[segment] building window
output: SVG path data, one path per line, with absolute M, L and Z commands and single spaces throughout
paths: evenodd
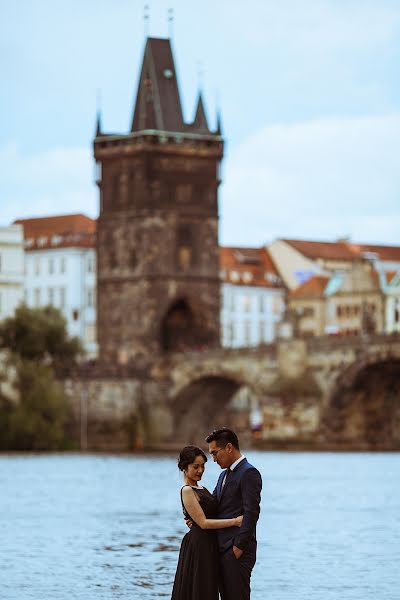
M 244 324 L 244 340 L 246 345 L 250 345 L 251 339 L 251 325 L 250 321 L 245 321 Z
M 37 287 L 34 291 L 34 300 L 35 306 L 40 306 L 41 295 L 40 292 L 41 290 L 38 288 Z
M 66 271 L 66 262 L 65 257 L 61 257 L 60 262 L 60 273 L 65 273 Z
M 48 270 L 49 274 L 53 274 L 54 272 L 54 260 L 53 258 L 49 258 L 48 265 Z
M 250 312 L 251 310 L 251 297 L 246 295 L 242 297 L 243 309 L 244 312 Z
M 231 344 L 233 344 L 235 339 L 235 327 L 234 323 L 231 322 L 228 327 L 229 333 L 229 337 L 228 337 L 230 345 Z
M 40 273 L 40 260 L 37 256 L 37 258 L 35 258 L 35 275 L 37 275 L 37 277 Z
M 232 292 L 230 299 L 230 308 L 231 312 L 234 312 L 235 310 L 235 295 L 233 291 Z
M 88 343 L 92 343 L 96 342 L 96 328 L 94 324 L 90 324 L 92 325 L 87 325 L 85 329 L 85 342 Z
M 65 308 L 65 303 L 66 305 L 65 299 L 66 301 L 66 295 L 65 291 L 66 291 L 64 287 L 61 287 L 59 291 L 60 302 L 60 306 L 61 308 Z
M 252 281 L 253 277 L 253 276 L 251 272 L 246 271 L 242 274 L 242 278 L 245 283 L 250 283 Z
M 95 295 L 94 290 L 95 289 L 91 288 L 87 290 L 87 306 L 91 308 L 95 306 Z
M 79 311 L 78 309 L 74 309 L 72 312 L 72 316 L 74 321 L 77 321 L 79 318 Z
M 314 308 L 312 307 L 305 307 L 303 310 L 303 315 L 301 316 L 308 317 L 313 317 L 314 315 Z
M 54 303 L 54 289 L 52 288 L 48 288 L 48 303 L 51 305 L 55 304 Z
M 94 257 L 90 256 L 87 259 L 87 272 L 90 273 L 94 273 L 95 268 L 94 261 Z
M 193 234 L 192 229 L 190 225 L 186 224 L 187 225 L 179 225 L 177 232 L 177 258 L 178 268 L 182 271 L 187 271 L 193 266 L 195 262 L 194 258 L 193 238 Z
M 260 313 L 264 313 L 265 311 L 265 300 L 264 296 L 259 296 L 259 311 Z
M 259 339 L 260 343 L 261 343 L 265 342 L 265 320 L 264 322 L 263 320 L 259 322 Z

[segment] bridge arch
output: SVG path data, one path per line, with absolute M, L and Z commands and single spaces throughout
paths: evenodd
M 243 381 L 236 377 L 223 374 L 204 374 L 189 381 L 171 398 L 170 403 L 174 423 L 173 432 L 174 441 L 182 444 L 191 443 L 203 446 L 206 435 L 214 429 L 225 426 L 234 429 L 242 441 L 246 441 L 250 434 L 249 419 L 253 394 L 253 390 Z
M 391 349 L 386 352 L 362 355 L 352 364 L 339 375 L 334 384 L 322 420 L 322 427 L 327 440 L 336 444 L 357 449 L 400 449 L 400 352 Z

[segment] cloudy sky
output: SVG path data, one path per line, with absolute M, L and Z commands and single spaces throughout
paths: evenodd
M 221 107 L 226 147 L 221 194 L 221 243 L 235 245 L 258 245 L 280 236 L 333 240 L 346 235 L 359 242 L 400 243 L 400 0 L 189 0 L 150 0 L 149 34 L 162 37 L 168 36 L 167 9 L 174 8 L 173 43 L 186 119 L 191 120 L 199 83 L 204 91 L 209 121 L 214 124 L 217 104 Z M 91 146 L 95 125 L 96 99 L 99 95 L 105 131 L 126 133 L 129 129 L 144 44 L 143 1 L 131 0 L 0 0 L 2 28 L 0 58 L 2 89 L 0 97 L 0 224 L 6 224 L 19 217 L 82 212 L 96 217 L 98 205 Z

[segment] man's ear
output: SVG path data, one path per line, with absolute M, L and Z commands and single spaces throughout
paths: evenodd
M 227 452 L 232 452 L 233 447 L 231 443 L 229 441 L 226 447 L 226 449 L 229 451 Z

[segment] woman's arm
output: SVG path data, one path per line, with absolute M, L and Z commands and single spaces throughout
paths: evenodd
M 202 509 L 197 496 L 194 491 L 189 485 L 182 488 L 182 499 L 185 509 L 196 524 L 202 529 L 215 529 L 226 528 L 235 526 L 240 527 L 242 522 L 242 516 L 229 519 L 207 519 Z

